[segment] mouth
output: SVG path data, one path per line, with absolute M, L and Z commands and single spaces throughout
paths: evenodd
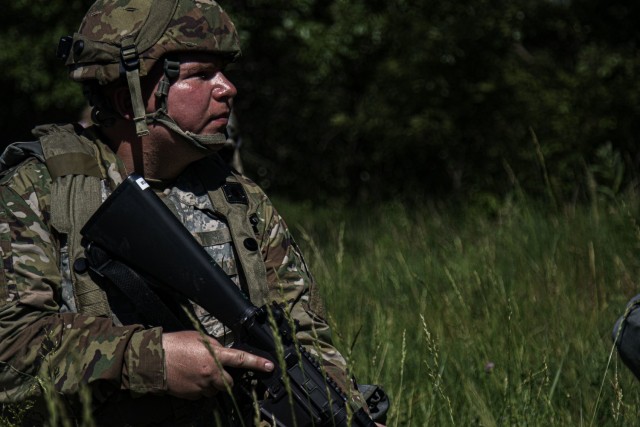
M 209 123 L 208 126 L 211 127 L 211 126 L 217 128 L 215 129 L 223 130 L 227 127 L 229 120 L 229 113 L 224 113 L 219 115 L 213 116 L 209 119 Z
M 230 115 L 230 111 L 226 111 L 222 113 L 212 117 L 212 121 L 224 121 L 225 123 L 228 122 Z

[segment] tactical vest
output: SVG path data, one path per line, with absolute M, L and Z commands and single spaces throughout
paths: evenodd
M 114 153 L 90 133 L 80 131 L 72 126 L 45 125 L 37 128 L 34 132 L 39 138 L 40 154 L 37 143 L 20 143 L 12 144 L 13 155 L 3 155 L 0 165 L 6 169 L 11 163 L 27 157 L 36 157 L 44 161 L 52 179 L 51 196 L 51 226 L 62 236 L 60 249 L 67 248 L 76 312 L 92 316 L 112 316 L 106 294 L 86 273 L 78 272 L 72 267 L 84 259 L 84 249 L 81 243 L 81 228 L 102 203 L 105 196 L 121 182 L 126 173 L 123 165 Z M 218 155 L 214 155 L 215 169 L 210 162 L 197 168 L 197 175 L 204 185 L 216 212 L 226 220 L 239 264 L 240 280 L 253 303 L 259 306 L 267 303 L 268 293 L 266 270 L 253 228 L 259 201 L 250 195 L 241 180 Z M 112 167 L 107 169 L 109 163 Z

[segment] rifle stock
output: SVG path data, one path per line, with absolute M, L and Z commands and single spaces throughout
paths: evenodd
M 141 275 L 152 288 L 169 289 L 197 303 L 234 332 L 234 347 L 271 359 L 276 367 L 273 372 L 257 374 L 251 377 L 259 385 L 258 396 L 266 396 L 258 402 L 261 418 L 278 426 L 349 426 L 348 396 L 322 370 L 318 362 L 302 347 L 295 343 L 293 331 L 277 304 L 257 308 L 241 291 L 207 253 L 140 176 L 132 175 L 126 179 L 100 207 L 81 230 L 89 264 L 93 271 L 103 275 L 105 265 L 112 261 L 119 263 Z M 362 408 L 352 414 L 350 426 L 375 426 Z M 239 382 L 245 393 L 250 394 L 250 383 L 241 377 Z M 270 318 L 277 326 L 275 332 L 270 323 Z M 278 362 L 279 356 L 284 362 L 284 367 Z

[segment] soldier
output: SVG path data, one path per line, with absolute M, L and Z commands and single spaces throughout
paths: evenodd
M 42 425 L 52 418 L 52 400 L 65 417 L 80 423 L 90 401 L 91 417 L 100 425 L 233 425 L 237 420 L 234 403 L 223 390 L 233 382 L 228 368 L 269 371 L 274 367 L 268 360 L 227 346 L 233 340 L 225 326 L 195 305 L 191 308 L 209 335 L 205 340 L 195 331 L 168 332 L 136 322 L 136 312 L 116 293 L 106 292 L 87 274 L 80 231 L 87 219 L 129 173 L 142 174 L 187 228 L 257 306 L 274 299 L 283 303 L 300 326 L 296 338 L 321 360 L 328 373 L 350 394 L 350 406 L 356 409 L 364 404 L 346 371 L 346 362 L 333 346 L 316 286 L 288 229 L 264 193 L 253 182 L 226 166 L 217 153 L 228 142 L 225 135 L 236 87 L 225 77 L 224 68 L 240 54 L 238 36 L 231 20 L 214 0 L 98 0 L 87 12 L 76 35 L 62 39 L 59 54 L 66 58 L 72 80 L 80 82 L 93 108 L 91 125 L 45 125 L 33 130 L 38 141 L 12 144 L 0 158 L 0 243 L 3 265 L 0 275 L 0 402 L 32 404 L 21 422 L 26 425 Z M 233 183 L 244 196 L 231 201 L 220 188 L 221 183 Z M 255 238 L 238 240 L 249 233 Z

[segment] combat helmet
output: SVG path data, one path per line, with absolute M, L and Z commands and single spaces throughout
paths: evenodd
M 169 115 L 166 109 L 166 100 L 170 84 L 179 75 L 179 63 L 170 59 L 172 53 L 193 51 L 214 53 L 227 56 L 233 61 L 240 53 L 239 40 L 235 27 L 229 17 L 214 0 L 97 0 L 87 12 L 77 32 L 72 36 L 62 37 L 58 49 L 58 56 L 66 61 L 71 79 L 78 82 L 96 81 L 102 86 L 126 77 L 131 97 L 137 136 L 148 135 L 148 123 L 159 122 L 181 135 L 200 148 L 223 143 L 224 135 L 197 135 L 182 130 Z M 164 75 L 156 95 L 160 100 L 160 108 L 152 113 L 145 113 L 141 90 L 140 77 L 147 75 L 156 62 L 164 59 Z

